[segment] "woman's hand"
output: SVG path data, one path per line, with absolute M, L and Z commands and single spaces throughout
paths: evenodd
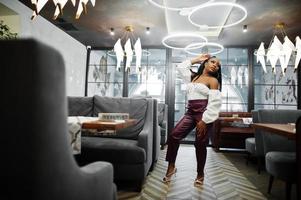
M 196 126 L 196 131 L 197 137 L 201 137 L 205 135 L 206 131 L 207 128 L 206 123 L 201 120 L 201 121 L 198 122 Z
M 204 61 L 205 60 L 209 59 L 211 57 L 210 54 L 200 54 L 200 55 L 192 59 L 191 62 L 193 64 L 200 63 Z

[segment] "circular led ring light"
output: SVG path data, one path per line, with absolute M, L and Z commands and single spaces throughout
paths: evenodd
M 198 11 L 204 8 L 212 7 L 217 6 L 221 6 L 219 5 L 226 6 L 232 6 L 240 9 L 244 12 L 244 16 L 239 20 L 233 23 L 227 25 L 217 26 L 208 26 L 208 28 L 225 28 L 233 26 L 238 24 L 244 20 L 247 16 L 247 10 L 242 6 L 238 4 L 229 2 L 211 2 L 213 3 L 209 3 L 203 4 L 195 8 L 190 12 L 188 16 L 188 20 L 194 25 L 200 27 L 204 26 L 195 22 L 191 19 L 193 14 Z
M 221 48 L 217 51 L 209 53 L 211 55 L 215 55 L 222 52 L 224 49 L 225 48 L 221 45 L 217 43 L 216 43 L 209 42 L 204 45 L 201 43 L 193 43 L 186 46 L 184 50 L 186 50 L 184 51 L 191 55 L 198 55 L 201 53 L 194 53 L 188 50 L 202 48 L 205 46 L 211 46 Z
M 160 4 L 155 2 L 154 0 L 148 0 L 149 2 L 155 6 L 157 6 L 157 7 L 169 10 L 176 11 L 181 11 L 183 9 L 192 9 L 198 6 L 199 5 L 188 7 L 184 7 L 180 8 L 174 7 L 170 7 L 163 5 Z M 212 2 L 211 1 L 213 0 L 209 0 L 205 2 L 204 3 Z
M 184 47 L 175 47 L 167 44 L 166 41 L 167 40 L 173 38 L 189 37 L 196 38 L 203 40 L 203 42 L 198 44 L 203 44 L 203 47 L 208 41 L 209 40 L 205 37 L 201 35 L 192 33 L 176 33 L 178 34 L 173 34 L 166 36 L 162 39 L 162 44 L 167 47 L 173 49 L 183 50 L 186 48 Z M 195 49 L 200 48 L 200 46 L 196 47 L 198 48 L 194 47 L 195 48 L 188 48 L 191 49 Z

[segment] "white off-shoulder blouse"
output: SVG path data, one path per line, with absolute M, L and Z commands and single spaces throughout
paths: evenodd
M 191 82 L 191 72 L 190 70 L 192 65 L 190 60 L 186 60 L 178 65 L 177 69 L 179 73 L 182 78 L 187 84 L 186 91 L 187 89 L 187 99 L 189 100 L 202 99 L 208 99 L 208 103 L 205 111 L 203 114 L 202 120 L 207 124 L 212 122 L 216 120 L 218 117 L 220 111 L 221 105 L 221 93 L 219 90 L 215 89 L 209 89 L 205 84 L 201 83 L 195 83 Z

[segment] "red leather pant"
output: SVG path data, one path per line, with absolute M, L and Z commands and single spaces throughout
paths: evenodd
M 187 110 L 185 114 L 182 118 L 177 124 L 171 133 L 168 138 L 168 147 L 166 157 L 166 161 L 171 163 L 175 163 L 178 150 L 180 141 L 184 138 L 195 128 L 197 123 L 202 119 L 203 114 L 206 109 L 207 104 L 208 100 L 189 100 Z M 210 132 L 212 127 L 212 123 L 207 124 L 206 133 L 198 138 L 196 135 L 194 144 L 196 151 L 197 166 L 197 170 L 198 174 L 203 174 L 207 153 L 206 146 L 208 145 L 209 139 L 208 132 Z

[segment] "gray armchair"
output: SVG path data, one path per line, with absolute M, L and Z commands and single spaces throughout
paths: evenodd
M 80 168 L 75 162 L 68 137 L 67 126 L 67 103 L 65 93 L 65 72 L 63 58 L 57 51 L 50 47 L 33 40 L 18 40 L 16 41 L 0 41 L 1 69 L 1 82 L 2 102 L 1 115 L 4 119 L 2 121 L 2 133 L 0 147 L 1 154 L 0 181 L 1 192 L 0 199 L 23 199 L 40 200 L 69 199 L 75 200 L 94 199 L 116 199 L 116 188 L 113 182 L 113 169 L 111 164 L 106 162 L 95 162 Z
M 167 138 L 168 134 L 168 116 L 167 118 L 168 110 L 168 105 L 163 103 L 159 103 L 158 106 L 158 123 L 159 123 L 161 139 L 160 140 L 161 150 L 163 150 L 166 143 Z
M 262 132 L 266 169 L 270 175 L 270 179 L 268 188 L 268 192 L 270 194 L 274 178 L 275 177 L 282 180 L 286 182 L 286 198 L 290 200 L 290 192 L 292 184 L 296 182 L 296 145 L 295 141 L 291 140 L 281 136 Z M 301 116 L 301 110 L 258 110 L 258 117 L 259 123 L 295 123 L 298 117 Z

